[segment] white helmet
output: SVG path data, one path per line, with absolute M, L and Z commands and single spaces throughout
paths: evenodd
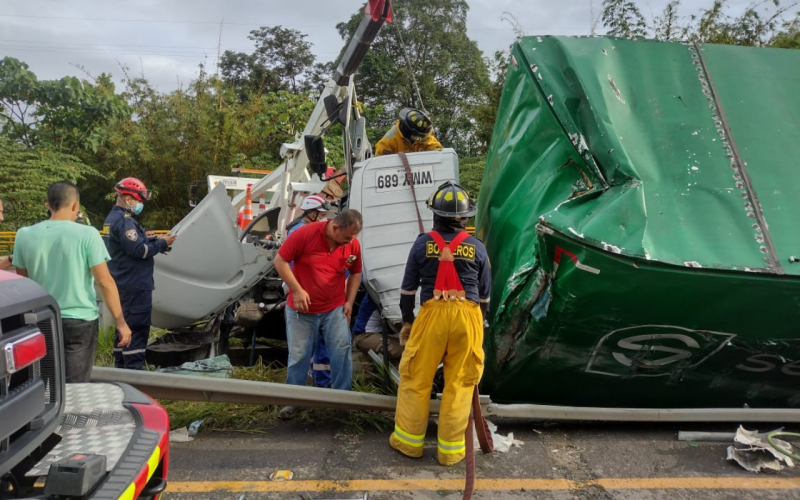
M 328 212 L 331 208 L 328 202 L 320 196 L 316 195 L 310 195 L 305 198 L 302 203 L 300 207 L 302 211 L 307 211 L 316 210 L 320 212 Z

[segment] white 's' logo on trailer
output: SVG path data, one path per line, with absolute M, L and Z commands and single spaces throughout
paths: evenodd
M 586 372 L 617 377 L 651 377 L 666 376 L 698 366 L 722 349 L 736 335 L 728 333 L 686 329 L 682 327 L 665 325 L 642 325 L 615 330 L 601 338 L 593 350 L 587 363 Z

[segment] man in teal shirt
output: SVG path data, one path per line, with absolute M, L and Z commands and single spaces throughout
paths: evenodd
M 120 346 L 126 346 L 130 341 L 131 332 L 124 319 L 116 285 L 108 270 L 107 263 L 110 258 L 99 232 L 95 228 L 75 223 L 81 202 L 77 186 L 65 181 L 51 184 L 47 191 L 47 208 L 51 214 L 50 219 L 18 231 L 15 240 L 13 263 L 18 274 L 28 277 L 42 286 L 58 302 L 61 312 L 65 349 L 66 383 L 89 382 L 99 333 L 99 316 L 94 285 L 96 280 L 106 305 L 115 319 L 118 330 L 122 333 Z

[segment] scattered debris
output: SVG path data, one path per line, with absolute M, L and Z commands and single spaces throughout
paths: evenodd
M 228 378 L 233 371 L 233 367 L 227 355 L 222 355 L 217 357 L 191 362 L 187 362 L 177 367 L 170 367 L 160 368 L 155 372 L 182 375 L 205 376 L 220 378 Z
M 734 438 L 734 442 L 743 446 L 734 445 L 727 448 L 727 459 L 735 461 L 746 470 L 757 473 L 764 469 L 779 471 L 785 469 L 784 464 L 789 467 L 795 467 L 792 459 L 772 447 L 766 440 L 764 436 L 756 431 L 749 431 L 740 426 Z M 773 439 L 774 443 L 785 450 L 792 451 L 792 446 L 783 440 Z
M 272 481 L 290 481 L 293 477 L 293 472 L 288 470 L 279 470 L 270 474 L 269 479 Z
M 169 441 L 173 443 L 181 443 L 190 442 L 194 439 L 189 435 L 187 427 L 185 427 L 175 430 L 171 430 L 169 434 Z
M 191 438 L 192 437 L 196 436 L 197 433 L 204 420 L 197 420 L 192 423 L 188 428 L 188 434 Z
M 506 453 L 510 451 L 513 446 L 520 447 L 525 443 L 523 441 L 515 439 L 513 433 L 509 433 L 508 436 L 504 436 L 498 433 L 497 432 L 497 426 L 493 423 L 487 420 L 487 424 L 491 434 L 495 452 Z M 474 449 L 479 452 L 480 448 L 477 438 L 477 431 L 473 433 L 473 437 L 475 445 Z

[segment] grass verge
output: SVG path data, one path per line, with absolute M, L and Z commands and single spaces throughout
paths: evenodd
M 177 401 L 159 401 L 170 415 L 171 427 L 175 429 L 187 426 L 196 420 L 203 420 L 202 430 L 231 430 L 247 432 L 256 432 L 264 430 L 277 421 L 279 408 L 272 406 L 202 402 Z M 275 365 L 264 365 L 259 358 L 258 362 L 252 367 L 235 367 L 231 376 L 233 379 L 269 382 L 284 382 L 286 377 L 286 369 Z

